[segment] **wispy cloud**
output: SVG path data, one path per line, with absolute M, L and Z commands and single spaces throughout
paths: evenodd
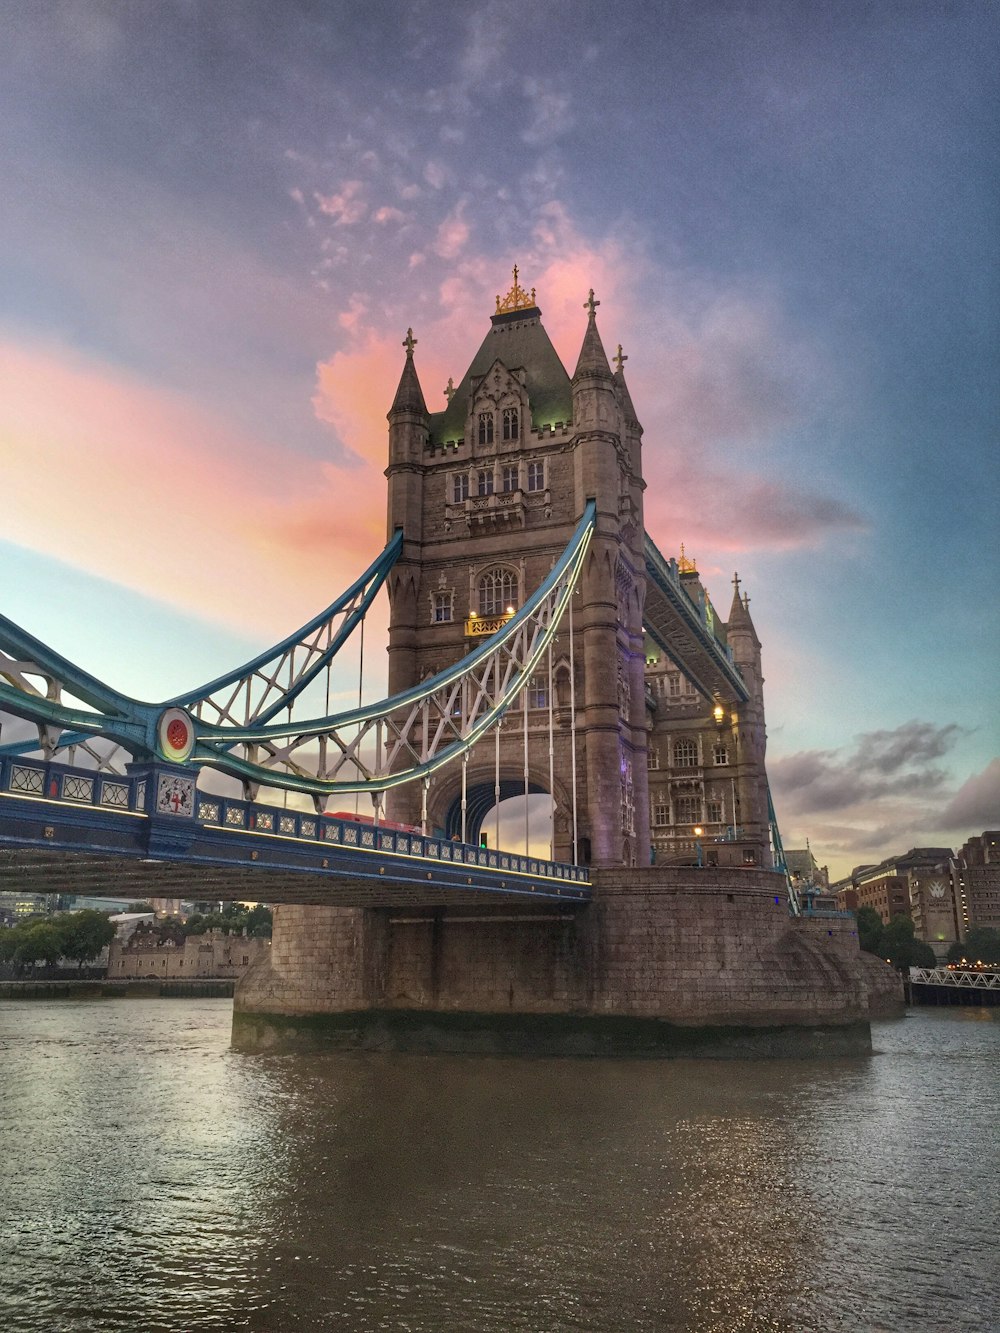
M 867 733 L 857 737 L 853 746 L 843 749 L 806 751 L 770 760 L 769 769 L 771 784 L 787 809 L 794 814 L 839 810 L 902 795 L 929 795 L 941 792 L 947 779 L 947 771 L 933 762 L 948 754 L 963 732 L 956 724 L 937 725 L 914 720 L 894 729 Z
M 315 193 L 314 198 L 321 212 L 332 218 L 337 225 L 352 225 L 361 221 L 367 215 L 368 205 L 364 195 L 365 187 L 363 182 L 358 180 L 346 180 L 337 192 L 326 195 Z

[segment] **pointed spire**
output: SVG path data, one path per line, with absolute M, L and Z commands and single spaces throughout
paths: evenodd
M 741 580 L 736 572 L 732 581 L 734 588 L 734 593 L 726 630 L 731 633 L 734 629 L 748 630 L 757 641 L 756 632 L 749 611 L 749 595 L 740 593 L 740 586 Z
M 749 617 L 740 592 L 741 581 L 737 571 L 733 577 L 732 582 L 734 589 L 734 593 L 727 626 L 732 627 L 736 625 L 746 627 Z
M 629 359 L 627 355 L 623 353 L 622 346 L 619 342 L 614 360 L 615 370 L 613 378 L 618 391 L 621 404 L 626 420 L 631 422 L 641 433 L 642 429 L 624 377 L 624 362 Z
M 577 365 L 574 374 L 574 380 L 582 374 L 596 375 L 602 378 L 612 379 L 613 375 L 596 324 L 596 309 L 600 302 L 594 299 L 594 290 L 590 289 L 588 300 L 584 304 L 584 308 L 588 310 L 588 323 Z
M 426 415 L 427 411 L 425 401 L 414 364 L 413 351 L 418 342 L 413 336 L 412 328 L 409 328 L 402 344 L 406 351 L 406 357 L 401 377 L 389 415 L 402 412 L 413 412 Z

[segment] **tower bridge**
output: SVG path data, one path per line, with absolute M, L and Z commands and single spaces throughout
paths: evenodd
M 112 881 L 176 897 L 185 878 L 198 880 L 198 897 L 251 897 L 278 903 L 271 960 L 251 973 L 237 996 L 236 1030 L 246 1044 L 265 1045 L 277 1031 L 324 1014 L 343 1041 L 377 1029 L 388 1043 L 410 1030 L 385 1015 L 475 1014 L 499 1032 L 512 1015 L 561 1015 L 574 1028 L 566 1049 L 661 1045 L 676 1024 L 834 1027 L 850 1045 L 866 1015 L 867 986 L 849 923 L 805 921 L 789 893 L 767 784 L 761 647 L 737 576 L 728 618 L 720 617 L 692 559 L 665 559 L 644 529 L 641 427 L 626 383 L 621 345 L 612 368 L 600 337 L 593 291 L 574 374 L 563 366 L 517 271 L 457 389 L 450 379 L 441 411 L 428 410 L 408 330 L 399 384 L 388 414 L 388 543 L 347 591 L 294 634 L 225 676 L 158 704 L 129 699 L 0 616 L 0 714 L 12 719 L 0 741 L 0 884 L 60 887 Z M 388 696 L 337 714 L 322 705 L 338 655 L 384 586 L 389 599 Z M 500 845 L 499 803 L 513 795 L 548 794 L 553 811 L 548 857 Z M 328 812 L 362 793 L 372 812 L 370 823 Z M 678 964 L 685 951 L 699 960 L 678 992 Z M 783 956 L 794 960 L 783 988 L 774 981 Z

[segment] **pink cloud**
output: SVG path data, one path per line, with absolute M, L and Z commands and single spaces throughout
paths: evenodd
M 346 502 L 340 469 L 300 459 L 293 467 L 274 442 L 241 434 L 197 403 L 60 348 L 26 347 L 0 341 L 3 390 L 0 394 L 0 443 L 5 539 L 244 632 L 288 632 L 332 599 L 352 572 L 363 568 L 383 543 L 383 491 Z M 317 562 L 310 543 L 324 522 L 323 562 Z
M 361 196 L 364 188 L 363 182 L 356 180 L 349 180 L 344 182 L 339 192 L 325 196 L 318 193 L 314 195 L 321 212 L 333 218 L 337 225 L 350 225 L 358 222 L 366 216 L 368 204 Z
M 443 259 L 454 260 L 466 246 L 470 235 L 470 227 L 464 216 L 465 202 L 461 200 L 456 207 L 444 220 L 438 228 L 434 245 L 435 252 Z
M 538 210 L 529 244 L 517 255 L 522 285 L 536 287 L 547 330 L 570 373 L 574 370 L 586 322 L 583 304 L 591 286 L 599 299 L 598 324 L 610 355 L 620 339 L 628 342 L 626 375 L 640 418 L 652 424 L 645 443 L 647 525 L 671 554 L 682 540 L 698 546 L 706 558 L 758 548 L 774 550 L 820 545 L 831 536 L 863 532 L 867 520 L 837 496 L 801 488 L 728 457 L 733 443 L 752 444 L 763 459 L 771 440 L 799 426 L 805 413 L 803 382 L 812 394 L 818 373 L 801 350 L 789 350 L 778 315 L 766 300 L 700 290 L 692 280 L 655 269 L 636 238 L 624 233 L 598 243 L 584 239 L 561 203 L 551 202 Z M 386 332 L 388 315 L 351 321 L 352 342 L 319 366 L 316 402 L 318 415 L 335 424 L 342 439 L 374 463 L 385 455 L 385 413 L 403 361 L 397 344 L 410 323 L 418 337 L 417 367 L 430 410 L 443 408 L 439 387 L 460 378 L 487 327 L 495 299 L 509 286 L 510 258 L 468 250 L 469 235 L 461 204 L 439 226 L 434 249 L 449 256 L 449 267 L 438 283 L 436 306 L 428 303 L 427 279 L 398 294 L 393 333 Z M 383 390 L 365 402 L 357 392 L 358 384 Z M 425 264 L 429 256 L 415 251 L 409 269 Z M 381 370 L 375 362 L 384 352 L 389 364 Z

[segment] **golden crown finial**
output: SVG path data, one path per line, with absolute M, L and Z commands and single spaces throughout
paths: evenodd
M 535 288 L 530 289 L 530 293 L 519 285 L 519 267 L 515 264 L 513 268 L 513 284 L 503 301 L 498 294 L 496 300 L 496 313 L 500 314 L 525 309 L 533 308 L 535 304 Z
M 677 564 L 680 572 L 697 572 L 696 566 L 696 562 L 686 556 L 684 543 L 680 543 L 680 555 Z

